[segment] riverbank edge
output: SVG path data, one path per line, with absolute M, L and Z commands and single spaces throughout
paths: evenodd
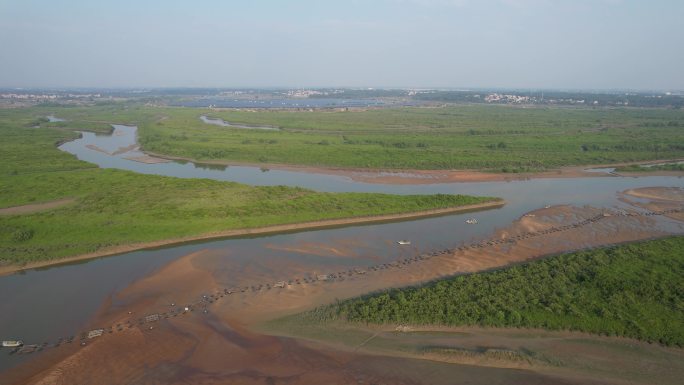
M 9 275 L 21 271 L 104 257 L 136 251 L 199 241 L 255 235 L 262 235 L 284 233 L 305 230 L 321 229 L 341 226 L 366 224 L 424 218 L 487 209 L 503 207 L 507 203 L 502 198 L 490 201 L 476 204 L 457 206 L 445 208 L 403 213 L 371 216 L 362 216 L 307 222 L 284 224 L 252 228 L 226 230 L 192 236 L 116 246 L 89 253 L 59 259 L 36 262 L 23 265 L 14 265 L 0 266 L 0 276 Z
M 464 272 L 443 276 L 418 283 L 387 288 L 357 296 L 349 297 L 349 300 L 380 293 L 413 288 L 424 287 L 459 277 L 491 273 L 501 271 L 515 267 L 576 253 L 601 250 L 650 242 L 684 237 L 680 234 L 664 234 L 632 240 L 607 243 L 596 246 L 582 247 L 572 247 L 560 252 L 545 253 L 529 259 L 469 272 Z M 553 329 L 541 327 L 525 327 L 503 326 L 463 325 L 404 323 L 396 326 L 405 326 L 417 331 L 445 331 L 456 332 L 466 329 L 501 331 L 522 331 L 555 334 L 560 334 L 564 333 L 596 338 L 627 341 L 635 343 L 653 345 L 654 343 L 632 337 L 614 335 L 610 336 L 580 330 L 562 329 Z M 305 333 L 296 333 L 281 326 L 283 322 L 287 322 L 287 318 L 299 317 L 320 307 L 325 307 L 330 305 L 320 305 L 294 313 L 285 313 L 281 315 L 260 321 L 251 326 L 254 331 L 274 336 L 292 338 L 327 344 L 333 346 L 329 343 L 330 339 L 312 337 Z M 338 319 L 331 321 L 300 321 L 306 326 L 325 324 L 363 330 L 387 331 L 396 330 L 395 324 L 367 323 Z M 676 346 L 667 346 L 657 342 L 654 344 L 666 349 L 679 350 L 684 349 Z
M 147 150 L 138 141 L 139 124 L 135 123 L 109 123 L 113 131 L 115 125 L 122 125 L 136 128 L 135 144 L 139 146 L 139 151 L 152 158 L 169 161 L 187 162 L 200 165 L 205 164 L 209 165 L 245 167 L 258 167 L 265 170 L 272 170 L 299 172 L 312 174 L 331 175 L 345 177 L 357 182 L 373 184 L 410 185 L 486 182 L 503 182 L 536 179 L 603 177 L 677 176 L 684 176 L 684 172 L 677 171 L 625 172 L 591 172 L 586 170 L 598 168 L 616 168 L 626 166 L 658 164 L 659 163 L 684 162 L 684 158 L 650 160 L 604 164 L 570 165 L 548 170 L 516 173 L 509 173 L 472 169 L 433 169 L 365 168 L 308 165 L 277 163 L 258 163 L 222 160 L 200 160 L 193 158 L 158 153 Z M 80 137 L 73 139 L 68 139 L 57 142 L 56 148 L 67 142 L 82 138 L 82 132 L 86 131 L 99 133 L 95 131 L 83 130 L 76 130 Z M 158 163 L 132 159 L 128 159 L 142 163 Z
M 458 182 L 501 182 L 521 180 L 561 178 L 612 177 L 665 176 L 684 176 L 684 172 L 672 171 L 632 172 L 609 173 L 591 172 L 585 170 L 597 168 L 615 168 L 623 166 L 646 165 L 659 163 L 684 161 L 684 158 L 655 160 L 606 164 L 595 164 L 566 166 L 542 171 L 515 173 L 492 172 L 472 169 L 387 169 L 322 166 L 270 163 L 256 163 L 221 160 L 199 160 L 192 158 L 157 153 L 146 150 L 141 146 L 140 151 L 151 157 L 174 161 L 223 166 L 250 167 L 258 167 L 269 170 L 287 171 L 326 175 L 332 175 L 346 177 L 354 181 L 373 184 L 410 185 L 460 183 Z

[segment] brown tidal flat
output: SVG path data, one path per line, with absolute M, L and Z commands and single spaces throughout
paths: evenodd
M 681 207 L 684 197 L 684 189 L 675 187 L 647 187 L 628 190 L 622 193 L 621 200 L 634 206 L 653 211 L 660 210 L 664 210 Z M 673 219 L 684 222 L 684 212 L 679 212 L 666 215 Z M 643 201 L 638 201 L 630 198 L 639 198 Z M 648 200 L 645 202 L 642 200 Z
M 475 384 L 558 384 L 625 383 L 619 363 L 625 367 L 639 357 L 622 356 L 623 347 L 588 347 L 596 343 L 593 336 L 577 333 L 556 334 L 542 331 L 488 331 L 474 328 L 459 330 L 471 337 L 462 341 L 463 347 L 502 346 L 542 349 L 551 359 L 528 365 L 508 365 L 468 355 L 418 355 L 377 345 L 378 341 L 391 341 L 393 334 L 379 329 L 377 339 L 364 337 L 358 344 L 340 335 L 337 342 L 325 335 L 296 338 L 277 330 L 265 331 L 264 322 L 333 301 L 387 288 L 416 284 L 452 275 L 487 270 L 567 251 L 669 235 L 657 225 L 663 218 L 652 216 L 608 216 L 580 227 L 528 238 L 521 235 L 575 223 L 604 214 L 606 210 L 589 207 L 557 206 L 532 212 L 492 235 L 492 240 L 520 237 L 516 242 L 491 245 L 443 254 L 427 259 L 348 276 L 332 281 L 311 281 L 222 295 L 184 315 L 149 324 L 137 324 L 88 342 L 84 347 L 75 346 L 43 354 L 3 375 L 0 382 L 11 384 L 347 384 L 449 384 L 465 382 Z M 311 269 L 306 266 L 279 266 L 270 270 L 244 269 L 233 266 L 231 258 L 216 259 L 209 249 L 177 259 L 153 274 L 132 284 L 107 301 L 91 322 L 92 327 L 122 323 L 152 313 L 163 313 L 176 306 L 195 302 L 204 295 L 217 292 L 226 287 L 247 287 L 283 279 L 283 271 L 301 276 Z M 657 346 L 653 349 L 637 344 L 656 362 L 639 369 L 644 375 L 633 380 L 637 383 L 676 383 L 678 366 L 673 366 L 667 378 L 647 375 L 663 368 L 660 353 L 671 359 L 679 353 Z M 600 370 L 589 366 L 586 360 L 575 364 L 569 352 L 580 354 L 612 354 L 606 363 L 614 366 Z M 313 256 L 324 246 L 299 244 L 292 249 L 308 249 Z M 562 364 L 551 364 L 555 356 L 564 357 Z M 333 271 L 342 266 L 329 266 Z

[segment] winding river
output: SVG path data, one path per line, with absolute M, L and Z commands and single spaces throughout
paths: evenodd
M 0 293 L 5 294 L 0 302 L 0 338 L 19 338 L 33 342 L 52 341 L 57 336 L 69 335 L 83 329 L 102 303 L 118 291 L 180 256 L 207 249 L 219 267 L 222 261 L 230 261 L 231 269 L 268 272 L 286 278 L 290 271 L 274 271 L 276 266 L 303 266 L 313 271 L 324 271 L 327 266 L 367 266 L 417 254 L 456 246 L 488 237 L 498 228 L 503 228 L 529 211 L 548 205 L 568 204 L 578 206 L 623 207 L 615 193 L 632 188 L 655 186 L 684 187 L 684 178 L 658 176 L 634 178 L 612 176 L 568 179 L 535 179 L 522 181 L 405 185 L 388 185 L 357 182 L 343 176 L 279 170 L 262 171 L 259 167 L 234 166 L 226 167 L 208 166 L 186 162 L 142 163 L 130 159 L 146 155 L 136 149 L 136 127 L 115 125 L 113 135 L 98 135 L 84 131 L 81 138 L 61 145 L 60 149 L 103 168 L 116 168 L 140 173 L 188 178 L 205 178 L 257 185 L 287 185 L 332 192 L 377 192 L 397 194 L 429 194 L 440 193 L 497 196 L 506 199 L 507 205 L 498 209 L 414 220 L 261 236 L 214 240 L 157 249 L 136 251 L 119 255 L 25 271 L 0 278 Z M 24 359 L 0 354 L 0 372 Z M 300 252 L 301 247 L 319 247 L 317 254 Z M 480 224 L 470 226 L 464 222 L 467 217 L 475 217 Z M 413 245 L 401 246 L 395 242 L 400 239 L 411 239 Z

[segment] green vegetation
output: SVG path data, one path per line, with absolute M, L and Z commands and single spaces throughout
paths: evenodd
M 43 116 L 55 111 L 54 107 L 48 110 L 43 108 L 0 110 L 0 201 L 0 208 L 72 198 L 76 201 L 58 208 L 24 215 L 0 215 L 0 261 L 7 263 L 22 263 L 77 255 L 119 245 L 197 235 L 218 231 L 329 219 L 411 212 L 484 202 L 493 199 L 455 195 L 409 196 L 351 193 L 337 194 L 316 192 L 300 188 L 278 187 L 252 187 L 235 183 L 144 175 L 118 170 L 100 169 L 56 148 L 56 144 L 78 136 L 70 129 L 86 127 L 86 118 L 79 122 L 41 123 L 37 129 L 34 124 Z M 125 106 L 110 106 L 103 108 L 64 108 L 57 111 L 59 117 L 84 116 L 93 121 L 93 129 L 105 132 L 111 129 L 99 119 L 107 115 L 125 119 L 148 119 L 147 110 L 137 116 L 138 110 L 128 111 Z
M 684 346 L 684 236 L 595 250 L 572 253 L 499 270 L 455 277 L 415 288 L 397 289 L 320 308 L 307 314 L 308 319 L 333 321 L 342 319 L 353 322 L 378 323 L 398 323 L 444 325 L 476 325 L 496 327 L 515 327 L 577 330 L 613 336 L 623 336 L 669 345 Z
M 136 123 L 139 127 L 139 139 L 145 151 L 205 161 L 296 164 L 300 165 L 396 169 L 476 169 L 500 172 L 536 171 L 570 165 L 603 164 L 679 158 L 684 157 L 684 111 L 675 109 L 514 107 L 473 105 L 426 108 L 409 107 L 343 111 L 339 110 L 296 111 L 258 110 L 232 110 L 220 111 L 186 108 L 166 108 L 127 104 L 114 104 L 94 107 L 61 109 L 58 115 L 70 122 L 47 124 L 52 127 L 74 126 L 107 122 Z M 221 127 L 200 122 L 201 115 L 246 125 L 281 127 L 281 131 Z
M 140 141 L 145 149 L 154 152 L 201 160 L 212 160 L 370 168 L 421 169 L 480 169 L 504 172 L 534 171 L 570 165 L 602 164 L 682 157 L 684 153 L 684 111 L 659 109 L 582 109 L 560 108 L 520 108 L 501 106 L 458 106 L 439 108 L 399 108 L 362 111 L 201 111 L 181 109 L 158 111 L 170 118 L 140 125 Z M 282 127 L 282 132 L 227 128 L 200 123 L 198 116 L 202 113 L 236 123 Z
M 671 163 L 667 164 L 663 164 L 647 166 L 639 165 L 633 165 L 620 167 L 616 168 L 616 172 L 645 172 L 668 171 L 684 171 L 684 163 Z

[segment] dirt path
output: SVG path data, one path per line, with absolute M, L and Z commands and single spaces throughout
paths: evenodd
M 211 233 L 194 236 L 118 246 L 103 249 L 95 252 L 67 258 L 31 263 L 24 265 L 16 265 L 0 266 L 0 276 L 24 270 L 82 260 L 91 259 L 145 249 L 184 243 L 199 240 L 205 240 L 253 235 L 279 233 L 285 232 L 360 224 L 405 220 L 435 216 L 500 207 L 506 203 L 502 199 L 484 203 L 416 212 L 384 215 L 335 219 L 311 222 L 277 225 L 257 228 L 220 231 Z
M 73 198 L 65 198 L 63 199 L 41 203 L 24 205 L 5 208 L 0 208 L 0 215 L 17 215 L 28 214 L 43 211 L 60 207 L 71 203 L 76 200 Z

